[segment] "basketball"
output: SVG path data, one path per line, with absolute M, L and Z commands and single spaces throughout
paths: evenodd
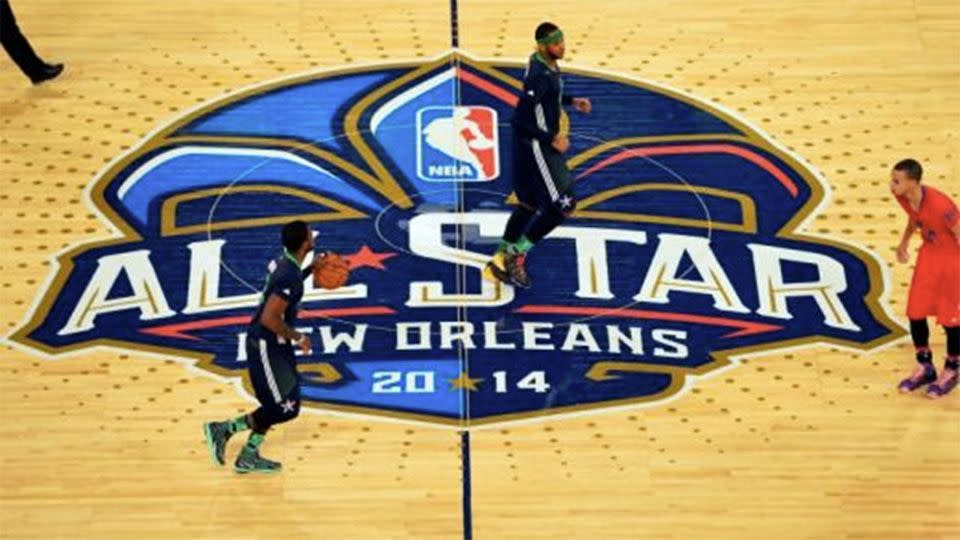
M 314 262 L 313 273 L 313 280 L 314 286 L 330 290 L 339 288 L 346 284 L 349 276 L 349 265 L 345 259 L 336 253 L 328 252 L 320 255 L 318 260 Z

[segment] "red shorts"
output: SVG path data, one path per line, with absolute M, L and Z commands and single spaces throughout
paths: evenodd
M 936 316 L 938 325 L 947 327 L 960 326 L 960 259 L 955 252 L 940 253 L 924 248 L 920 249 L 910 288 L 907 309 L 907 317 L 912 320 L 922 319 L 931 316 Z

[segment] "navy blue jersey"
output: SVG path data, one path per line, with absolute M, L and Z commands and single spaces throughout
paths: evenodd
M 268 273 L 260 304 L 251 321 L 248 333 L 251 337 L 261 339 L 269 339 L 276 343 L 277 338 L 275 334 L 260 323 L 260 318 L 267 300 L 272 295 L 278 296 L 287 302 L 283 318 L 286 325 L 292 328 L 296 325 L 298 305 L 303 295 L 303 281 L 310 273 L 310 269 L 301 270 L 293 256 L 285 255 L 271 261 L 268 266 Z
M 559 68 L 552 70 L 538 52 L 531 56 L 525 75 L 523 91 L 517 104 L 512 121 L 514 136 L 528 140 L 535 139 L 549 149 L 559 129 L 562 106 L 571 104 L 572 98 L 563 95 L 563 84 Z

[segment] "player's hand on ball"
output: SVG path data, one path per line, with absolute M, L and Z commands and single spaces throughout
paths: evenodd
M 591 101 L 587 98 L 573 98 L 572 103 L 573 107 L 578 111 L 586 114 L 590 113 L 592 109 L 592 105 Z
M 349 265 L 346 260 L 336 253 L 330 252 L 326 252 L 314 259 L 313 266 L 313 278 L 314 286 L 326 289 L 336 289 L 345 285 L 349 277 Z

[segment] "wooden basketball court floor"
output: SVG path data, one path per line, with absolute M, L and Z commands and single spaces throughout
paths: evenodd
M 474 430 L 472 434 L 472 534 L 477 538 L 960 539 L 960 400 L 956 394 L 938 401 L 897 393 L 895 385 L 912 367 L 912 348 L 907 337 L 870 355 L 824 346 L 753 356 L 737 368 L 705 380 L 679 399 L 654 407 L 591 413 Z M 199 375 L 173 360 L 105 347 L 50 361 L 6 341 L 0 356 L 0 538 L 463 538 L 460 435 L 448 429 L 329 414 L 308 414 L 270 433 L 264 452 L 286 464 L 280 476 L 248 478 L 211 467 L 199 424 L 249 408 L 230 383 Z M 896 264 L 894 250 L 905 222 L 886 185 L 894 161 L 915 156 L 927 170 L 924 181 L 960 199 L 960 3 L 948 0 L 714 2 L 463 0 L 459 5 L 462 49 L 481 57 L 525 58 L 530 52 L 532 30 L 540 20 L 554 20 L 566 29 L 569 64 L 619 72 L 683 89 L 735 111 L 812 164 L 830 184 L 831 198 L 807 229 L 865 246 L 887 264 L 889 309 L 901 323 L 911 266 Z M 147 1 L 14 1 L 19 24 L 45 59 L 67 62 L 66 73 L 54 82 L 32 88 L 7 59 L 0 61 L 0 324 L 7 335 L 21 325 L 63 246 L 109 236 L 108 226 L 82 194 L 85 187 L 106 164 L 182 111 L 254 82 L 327 67 L 434 56 L 450 49 L 448 1 L 151 2 Z M 943 333 L 931 332 L 938 365 L 943 361 Z

